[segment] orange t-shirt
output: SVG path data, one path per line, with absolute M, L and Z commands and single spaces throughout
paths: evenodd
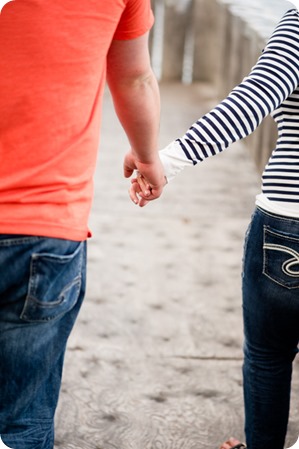
M 93 192 L 93 177 L 98 149 L 102 99 L 106 72 L 106 57 L 112 39 L 130 39 L 138 37 L 150 29 L 153 19 L 149 0 L 13 0 L 4 6 L 0 15 L 0 234 L 24 234 L 80 240 L 85 240 L 89 236 L 88 221 Z

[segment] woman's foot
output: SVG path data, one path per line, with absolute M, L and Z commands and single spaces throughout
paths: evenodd
M 246 445 L 242 443 L 238 440 L 232 437 L 233 438 L 231 438 L 225 442 L 220 446 L 220 449 L 239 449 L 246 448 Z

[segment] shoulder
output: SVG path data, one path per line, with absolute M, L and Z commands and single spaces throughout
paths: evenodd
M 297 10 L 299 10 L 299 0 L 286 0 L 289 2 L 294 5 Z

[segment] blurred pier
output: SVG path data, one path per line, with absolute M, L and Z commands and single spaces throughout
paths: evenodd
M 158 78 L 164 81 L 179 80 L 186 84 L 194 82 L 208 82 L 213 84 L 218 99 L 222 99 L 247 75 L 259 56 L 266 42 L 283 13 L 294 6 L 286 0 L 254 0 L 250 2 L 243 0 L 152 0 L 153 9 L 155 13 L 156 21 L 152 34 L 151 47 L 153 65 Z M 267 118 L 255 133 L 244 141 L 248 148 L 260 174 L 273 149 L 277 136 L 276 128 L 271 118 Z

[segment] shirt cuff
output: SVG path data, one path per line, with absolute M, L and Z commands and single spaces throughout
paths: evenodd
M 166 177 L 168 182 L 170 181 L 179 173 L 186 167 L 193 166 L 193 161 L 187 159 L 185 154 L 182 149 L 178 141 L 174 141 L 163 149 L 159 151 L 159 156 L 161 161 L 164 168 L 164 173 Z

